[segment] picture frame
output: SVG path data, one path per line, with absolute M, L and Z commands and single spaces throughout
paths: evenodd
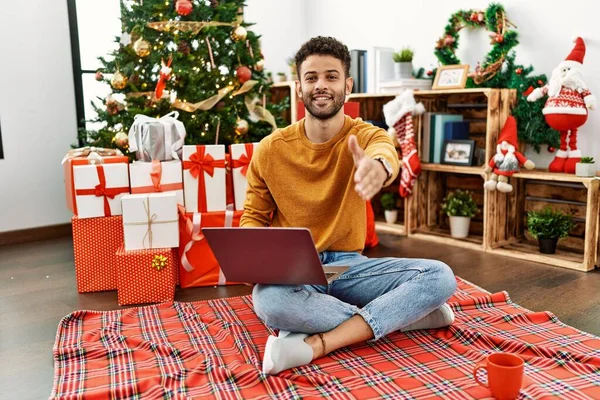
M 465 87 L 469 69 L 469 65 L 467 63 L 462 65 L 453 65 L 441 66 L 437 68 L 436 75 L 432 87 L 433 90 L 451 89 L 462 89 Z
M 475 140 L 445 140 L 443 146 L 443 150 L 441 162 L 443 164 L 465 166 L 472 166 L 475 152 Z

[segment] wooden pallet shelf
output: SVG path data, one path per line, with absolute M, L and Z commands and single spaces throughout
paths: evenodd
M 599 256 L 600 175 L 590 178 L 583 178 L 568 174 L 551 173 L 544 169 L 522 170 L 511 177 L 510 181 L 514 189 L 513 193 L 488 192 L 482 188 L 486 178 L 482 165 L 465 166 L 431 163 L 422 163 L 422 171 L 410 197 L 398 200 L 399 216 L 398 223 L 390 224 L 383 222 L 383 214 L 379 202 L 380 194 L 387 191 L 397 192 L 400 178 L 372 199 L 377 231 L 409 236 L 414 238 L 488 252 L 499 255 L 583 271 L 593 270 L 598 264 Z M 485 163 L 495 154 L 498 136 L 517 99 L 515 89 L 474 88 L 451 90 L 414 90 L 416 102 L 422 102 L 427 111 L 461 114 L 470 122 L 469 138 L 474 140 L 477 147 L 485 151 Z M 560 241 L 556 254 L 546 255 L 540 253 L 537 244 L 526 230 L 526 215 L 528 211 L 538 210 L 548 205 L 573 214 L 576 226 L 567 239 Z M 441 201 L 449 192 L 460 188 L 472 191 L 480 211 L 472 220 L 469 238 L 461 239 L 451 237 L 448 224 L 448 217 L 441 212 Z M 360 102 L 360 115 L 363 120 L 384 121 L 383 106 L 401 93 L 355 93 L 348 96 L 348 101 Z M 423 154 L 422 144 L 423 126 L 422 116 L 413 119 L 419 155 Z M 295 99 L 295 83 L 279 83 L 277 90 L 287 90 Z

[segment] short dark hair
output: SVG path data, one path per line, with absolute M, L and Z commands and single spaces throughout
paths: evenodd
M 304 43 L 295 55 L 295 62 L 298 73 L 300 73 L 300 66 L 306 59 L 308 57 L 312 55 L 327 55 L 332 56 L 340 60 L 344 68 L 344 73 L 346 78 L 350 76 L 351 57 L 347 46 L 336 39 L 332 37 L 317 36 Z

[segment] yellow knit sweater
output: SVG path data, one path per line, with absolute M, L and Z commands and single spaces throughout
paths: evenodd
M 247 175 L 248 185 L 245 203 L 245 210 L 239 226 L 305 227 L 310 230 L 318 251 L 363 251 L 366 235 L 366 204 L 354 190 L 355 183 L 353 179 L 355 170 L 352 155 L 348 148 L 348 136 L 354 134 L 367 155 L 373 158 L 382 156 L 393 166 L 394 174 L 384 185 L 389 185 L 398 174 L 399 162 L 393 142 L 386 131 L 363 121 L 346 116 L 343 128 L 331 139 L 324 143 L 313 143 L 305 136 L 304 119 L 285 128 L 277 130 L 262 140 L 251 161 Z

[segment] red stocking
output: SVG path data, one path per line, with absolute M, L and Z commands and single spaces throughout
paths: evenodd
M 403 197 L 408 197 L 412 190 L 414 184 L 421 171 L 421 164 L 417 152 L 414 135 L 414 131 L 412 119 L 412 114 L 409 112 L 404 115 L 394 126 L 397 139 L 401 147 L 403 166 L 402 165 L 401 180 L 399 190 L 400 195 Z

